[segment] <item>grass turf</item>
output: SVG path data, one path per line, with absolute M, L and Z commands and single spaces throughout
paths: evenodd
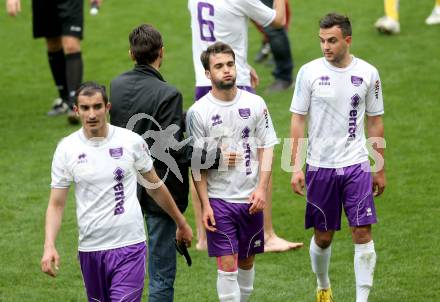
M 436 301 L 440 298 L 439 233 L 435 223 L 440 215 L 438 187 L 440 180 L 438 165 L 440 146 L 435 142 L 440 115 L 438 90 L 440 69 L 438 54 L 440 26 L 426 26 L 423 21 L 432 9 L 433 0 L 407 1 L 401 3 L 401 34 L 397 36 L 383 36 L 376 33 L 372 23 L 383 14 L 382 1 L 291 1 L 293 17 L 289 32 L 297 71 L 302 64 L 320 56 L 317 20 L 328 11 L 337 11 L 351 15 L 353 22 L 353 53 L 376 66 L 382 78 L 385 103 L 386 159 L 388 186 L 384 196 L 376 201 L 380 222 L 373 228 L 378 259 L 374 286 L 370 301 Z M 15 20 L 6 16 L 4 8 L 0 9 L 1 70 L 0 119 L 1 138 L 0 143 L 0 216 L 2 235 L 0 239 L 0 301 L 82 301 L 86 299 L 76 254 L 77 235 L 74 200 L 70 197 L 57 243 L 62 262 L 59 276 L 53 279 L 41 273 L 39 267 L 44 235 L 44 217 L 49 190 L 51 157 L 59 139 L 76 129 L 67 125 L 64 117 L 48 118 L 45 114 L 56 94 L 48 67 L 43 40 L 32 40 L 30 2 L 23 1 L 23 12 Z M 85 64 L 84 80 L 94 80 L 108 85 L 111 79 L 132 66 L 128 56 L 128 32 L 142 22 L 151 23 L 162 32 L 166 49 L 162 75 L 182 91 L 187 109 L 192 102 L 194 84 L 189 17 L 185 0 L 152 1 L 106 1 L 96 18 L 86 14 L 85 39 L 82 45 Z M 279 167 L 282 147 L 278 147 L 274 173 L 274 223 L 277 233 L 291 240 L 304 241 L 307 247 L 299 251 L 279 254 L 266 254 L 257 257 L 255 291 L 251 301 L 312 301 L 316 284 L 309 265 L 308 248 L 311 233 L 303 229 L 304 199 L 293 195 L 289 185 L 290 175 Z M 178 258 L 178 271 L 175 287 L 175 301 L 216 301 L 216 264 L 204 253 L 191 249 L 194 265 L 189 269 L 182 259 Z M 330 274 L 336 301 L 354 301 L 353 247 L 344 221 L 344 229 L 335 236 Z M 259 90 L 269 106 L 279 137 L 288 137 L 292 91 L 265 96 L 263 88 L 271 82 L 270 67 L 255 65 L 262 81 Z M 251 24 L 249 44 L 249 63 L 260 46 L 260 37 Z M 192 210 L 188 209 L 187 218 L 193 223 Z

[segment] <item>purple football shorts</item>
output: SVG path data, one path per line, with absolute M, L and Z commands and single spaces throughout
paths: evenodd
M 372 184 L 372 176 L 370 172 L 369 162 L 365 162 L 342 168 L 320 168 L 307 165 L 306 170 L 307 204 L 306 208 L 305 227 L 309 228 L 313 227 L 321 231 L 336 230 L 340 230 L 341 226 L 341 216 L 343 207 L 350 226 L 361 226 L 373 224 L 377 222 L 376 213 L 373 199 Z
M 251 205 L 247 203 L 233 203 L 227 202 L 221 199 L 210 199 L 210 204 L 213 210 L 217 230 L 214 232 L 207 231 L 208 255 L 212 257 L 231 255 L 238 253 L 238 259 L 244 259 L 252 255 L 264 252 L 263 212 L 259 212 L 255 214 L 249 214 L 249 209 Z
M 146 245 L 144 241 L 140 243 L 131 245 L 125 247 L 101 251 L 91 252 L 79 252 L 79 260 L 89 302 L 104 301 L 141 301 L 144 283 L 146 268 Z

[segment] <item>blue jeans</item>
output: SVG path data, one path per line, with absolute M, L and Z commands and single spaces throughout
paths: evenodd
M 148 302 L 173 302 L 174 290 L 173 286 L 176 274 L 176 253 L 175 244 L 176 224 L 170 217 L 165 214 L 159 214 L 149 213 L 146 215 L 146 219 L 148 234 L 148 254 L 149 293 L 148 298 Z

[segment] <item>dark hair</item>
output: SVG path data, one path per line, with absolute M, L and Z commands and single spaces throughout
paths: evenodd
M 88 81 L 81 84 L 79 88 L 76 90 L 75 95 L 75 104 L 78 105 L 78 97 L 81 96 L 85 96 L 89 97 L 94 96 L 94 95 L 99 93 L 102 97 L 105 105 L 107 105 L 108 101 L 108 99 L 105 86 L 92 81 Z
M 162 38 L 160 32 L 156 30 L 153 26 L 147 24 L 143 24 L 133 29 L 129 36 L 130 50 L 132 55 L 138 64 L 145 65 L 151 64 L 158 58 L 160 51 L 163 46 Z
M 322 18 L 319 23 L 320 28 L 325 29 L 332 28 L 330 27 L 336 26 L 340 27 L 343 37 L 350 36 L 352 35 L 351 21 L 348 17 L 337 13 L 329 13 Z
M 200 57 L 200 59 L 205 70 L 209 70 L 210 69 L 210 65 L 209 60 L 211 55 L 216 54 L 222 53 L 225 54 L 231 54 L 235 62 L 235 54 L 233 50 L 228 44 L 221 42 L 216 42 L 208 47 L 205 51 L 203 51 Z

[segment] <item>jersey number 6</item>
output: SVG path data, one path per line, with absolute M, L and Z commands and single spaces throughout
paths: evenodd
M 203 2 L 199 2 L 198 5 L 198 18 L 200 33 L 200 37 L 202 41 L 215 42 L 216 40 L 214 36 L 214 22 L 203 18 L 203 11 L 207 11 L 208 16 L 214 16 L 214 8 L 211 4 Z M 205 32 L 204 28 L 207 28 L 207 32 Z

